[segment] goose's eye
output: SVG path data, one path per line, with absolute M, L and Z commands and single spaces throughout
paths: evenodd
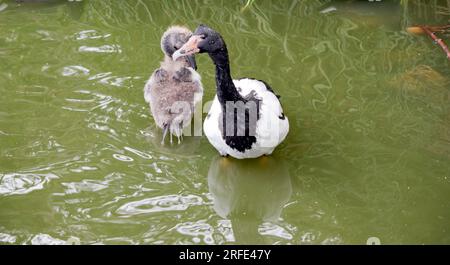
M 200 35 L 201 40 L 202 39 L 206 39 L 207 36 L 205 34 L 201 34 L 203 35 Z

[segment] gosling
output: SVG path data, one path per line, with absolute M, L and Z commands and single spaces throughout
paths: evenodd
M 179 145 L 185 127 L 189 126 L 196 106 L 201 101 L 203 94 L 203 88 L 200 75 L 196 71 L 197 68 L 194 56 L 184 56 L 174 60 L 172 58 L 173 53 L 182 47 L 189 39 L 193 33 L 187 28 L 179 26 L 173 26 L 168 28 L 161 38 L 161 48 L 165 55 L 164 61 L 162 61 L 159 68 L 155 70 L 147 82 L 144 88 L 144 96 L 145 100 L 150 106 L 151 112 L 157 126 L 163 130 L 162 146 L 168 131 L 170 135 L 170 143 L 173 144 L 172 135 L 177 136 Z

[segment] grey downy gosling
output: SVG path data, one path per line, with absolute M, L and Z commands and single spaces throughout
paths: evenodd
M 192 35 L 190 30 L 181 26 L 173 26 L 168 28 L 161 38 L 161 48 L 165 55 L 164 61 L 162 61 L 159 68 L 155 70 L 147 82 L 144 89 L 144 96 L 145 100 L 150 106 L 151 112 L 157 126 L 163 130 L 163 135 L 161 144 L 163 144 L 168 131 L 170 135 L 170 143 L 173 144 L 172 135 L 176 135 L 179 144 L 182 137 L 183 129 L 190 124 L 196 105 L 201 101 L 203 94 L 203 89 L 200 76 L 196 71 L 196 64 L 194 55 L 181 57 L 173 61 L 172 57 L 173 53 L 180 48 L 187 42 Z

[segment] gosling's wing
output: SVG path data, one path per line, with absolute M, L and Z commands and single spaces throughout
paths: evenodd
M 147 82 L 144 88 L 144 96 L 145 100 L 147 103 L 151 103 L 153 97 L 154 97 L 155 93 L 152 93 L 157 91 L 167 83 L 169 78 L 169 74 L 165 69 L 161 68 L 155 70 Z
M 189 68 L 183 67 L 174 73 L 173 80 L 176 82 L 185 82 L 185 83 L 194 81 L 193 80 L 193 78 L 192 73 Z

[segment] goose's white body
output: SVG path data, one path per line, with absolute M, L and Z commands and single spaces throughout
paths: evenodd
M 287 118 L 283 113 L 282 107 L 278 98 L 272 91 L 268 89 L 264 83 L 260 81 L 252 79 L 244 78 L 245 79 L 233 80 L 234 84 L 241 96 L 246 97 L 251 91 L 255 91 L 255 97 L 260 100 L 260 117 L 257 122 L 256 127 L 256 142 L 252 144 L 251 148 L 241 152 L 227 145 L 223 137 L 219 126 L 222 118 L 222 108 L 216 94 L 207 117 L 204 122 L 204 132 L 209 141 L 219 152 L 222 156 L 229 155 L 238 159 L 251 158 L 255 158 L 264 155 L 270 155 L 273 151 L 285 138 L 289 130 L 289 123 Z

